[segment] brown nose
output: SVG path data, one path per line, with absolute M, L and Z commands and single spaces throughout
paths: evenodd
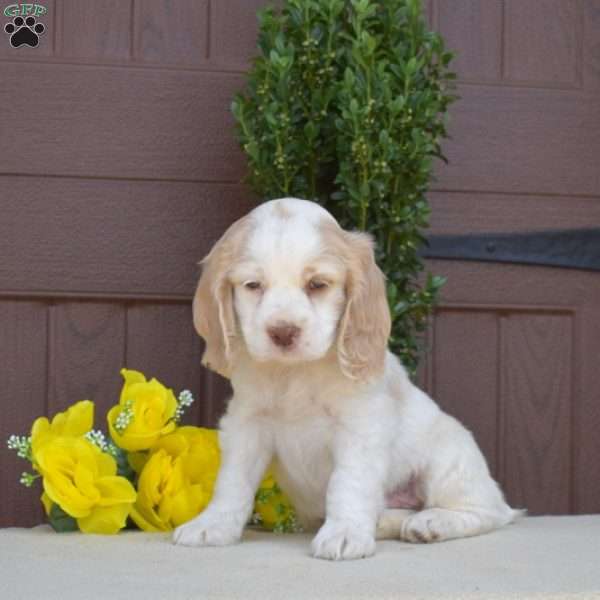
M 291 346 L 300 333 L 300 328 L 294 325 L 288 324 L 280 324 L 280 325 L 269 327 L 267 330 L 268 334 L 273 342 L 278 346 L 283 348 L 287 348 Z

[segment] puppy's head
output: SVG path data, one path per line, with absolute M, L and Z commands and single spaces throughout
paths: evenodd
M 288 198 L 264 203 L 228 229 L 203 262 L 203 271 L 194 300 L 194 322 L 197 330 L 207 343 L 203 364 L 228 377 L 239 346 L 243 343 L 248 354 L 256 361 L 291 364 L 318 360 L 335 351 L 342 372 L 351 379 L 366 380 L 382 371 L 390 328 L 390 316 L 386 298 L 384 278 L 374 261 L 372 240 L 367 234 L 343 231 L 329 213 L 315 203 Z

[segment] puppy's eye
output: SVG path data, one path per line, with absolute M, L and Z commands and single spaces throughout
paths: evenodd
M 249 281 L 244 283 L 244 287 L 249 290 L 256 291 L 261 289 L 262 287 L 261 283 L 257 281 Z
M 328 286 L 327 282 L 321 280 L 315 279 L 311 279 L 308 283 L 306 288 L 310 291 L 316 291 L 325 289 Z

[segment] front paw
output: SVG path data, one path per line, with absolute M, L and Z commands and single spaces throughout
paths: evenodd
M 223 546 L 238 543 L 241 537 L 241 533 L 240 528 L 232 523 L 230 519 L 218 518 L 220 517 L 204 513 L 199 516 L 184 524 L 175 529 L 173 535 L 173 542 L 178 545 L 189 546 Z
M 348 560 L 368 557 L 374 554 L 376 545 L 373 535 L 357 529 L 351 524 L 340 522 L 330 521 L 326 521 L 313 540 L 311 546 L 313 557 L 331 560 Z

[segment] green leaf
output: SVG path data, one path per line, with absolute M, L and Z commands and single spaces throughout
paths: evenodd
M 344 74 L 344 83 L 350 91 L 353 87 L 355 83 L 356 79 L 353 72 L 350 68 L 346 68 Z
M 119 448 L 109 436 L 109 442 L 112 446 L 113 450 L 110 455 L 115 459 L 117 466 L 117 475 L 127 478 L 134 485 L 137 475 L 129 463 L 127 452 L 121 448 Z
M 305 125 L 304 130 L 304 132 L 306 136 L 309 141 L 313 141 L 317 137 L 319 132 L 319 128 L 314 122 L 310 121 Z
M 60 508 L 57 504 L 53 503 L 48 518 L 49 522 L 53 529 L 58 533 L 78 531 L 79 529 L 76 520 Z

